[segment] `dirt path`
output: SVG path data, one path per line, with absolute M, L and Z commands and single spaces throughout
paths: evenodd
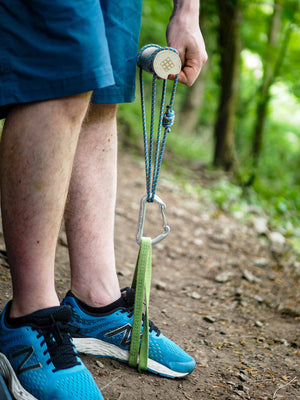
M 244 224 L 218 210 L 212 205 L 203 203 L 196 195 L 186 194 L 180 186 L 171 182 L 167 173 L 163 173 L 159 185 L 159 193 L 167 205 L 167 218 L 172 231 L 168 238 L 153 248 L 153 272 L 150 317 L 160 329 L 192 355 L 197 360 L 197 367 L 189 377 L 183 380 L 164 379 L 147 373 L 141 374 L 116 361 L 106 359 L 84 358 L 107 400 L 149 400 L 155 398 L 165 400 L 189 399 L 202 400 L 214 399 L 291 400 L 300 399 L 300 309 L 299 268 L 294 255 L 284 248 L 279 253 L 272 250 L 268 237 L 259 235 L 250 225 Z M 138 250 L 135 240 L 136 225 L 140 199 L 144 193 L 143 163 L 121 152 L 119 160 L 119 189 L 116 222 L 116 245 L 118 272 L 122 286 L 129 286 Z M 66 242 L 62 231 L 57 252 L 56 276 L 58 293 L 62 297 L 70 285 Z M 9 272 L 4 260 L 0 260 L 0 309 L 12 295 Z M 155 214 L 156 208 L 147 208 L 150 225 L 155 227 L 154 235 L 161 232 L 161 218 Z

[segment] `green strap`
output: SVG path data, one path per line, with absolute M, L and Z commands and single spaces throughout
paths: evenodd
M 151 281 L 152 247 L 151 238 L 146 237 L 142 237 L 138 256 L 133 279 L 132 286 L 135 290 L 134 314 L 129 355 L 129 365 L 135 367 L 138 365 L 138 371 L 147 370 L 148 351 L 149 343 L 149 321 L 148 312 L 150 293 Z M 141 333 L 142 317 L 144 307 L 144 319 L 142 336 Z

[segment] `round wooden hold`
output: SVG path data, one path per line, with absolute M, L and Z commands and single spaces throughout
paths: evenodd
M 159 78 L 166 79 L 167 79 L 170 74 L 175 75 L 176 75 L 180 72 L 181 68 L 181 61 L 179 55 L 172 51 L 173 50 L 166 49 L 162 49 L 154 58 L 153 63 L 153 67 L 152 65 L 153 70 Z

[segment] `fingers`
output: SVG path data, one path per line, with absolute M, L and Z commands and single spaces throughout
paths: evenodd
M 167 41 L 169 46 L 178 50 L 182 64 L 182 68 L 180 72 L 178 81 L 190 87 L 194 83 L 207 59 L 208 58 L 203 37 L 198 25 L 192 26 L 183 25 L 180 30 L 178 24 L 174 19 L 169 24 L 167 31 Z M 174 77 L 170 77 L 170 79 L 174 79 Z
M 203 66 L 207 60 L 207 54 L 205 53 L 206 54 L 201 55 L 200 60 L 194 61 L 189 60 L 183 67 L 184 68 L 180 71 L 179 78 L 179 82 L 191 87 L 196 80 L 199 75 L 201 70 Z
M 205 48 L 201 49 L 197 47 L 196 51 L 191 52 L 188 48 L 186 51 L 180 51 L 179 49 L 179 54 L 182 61 L 182 69 L 179 74 L 178 82 L 182 83 L 188 86 L 192 86 L 198 77 L 203 66 L 206 62 L 208 58 Z M 169 75 L 168 79 L 173 80 L 175 79 L 175 75 Z

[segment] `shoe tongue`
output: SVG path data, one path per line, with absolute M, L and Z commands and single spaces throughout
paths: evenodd
M 68 322 L 71 317 L 71 311 L 69 307 L 65 306 L 55 306 L 57 307 L 52 307 L 44 309 L 39 310 L 23 317 L 15 318 L 9 318 L 9 324 L 15 326 L 37 325 L 38 326 L 51 324 L 55 321 L 63 321 Z
M 27 324 L 31 326 L 42 334 L 48 349 L 51 361 L 55 367 L 55 371 L 70 368 L 81 364 L 77 357 L 76 353 L 66 326 L 66 323 L 70 320 L 72 312 L 68 306 L 59 306 L 57 307 L 53 307 L 46 309 L 39 310 L 29 315 Z M 55 322 L 65 322 L 61 324 Z
M 40 323 L 59 321 L 63 321 L 67 322 L 70 320 L 71 316 L 71 310 L 69 307 L 65 306 L 56 306 L 58 307 L 53 307 L 45 309 L 39 310 L 31 314 L 27 317 L 29 321 L 29 322 Z

